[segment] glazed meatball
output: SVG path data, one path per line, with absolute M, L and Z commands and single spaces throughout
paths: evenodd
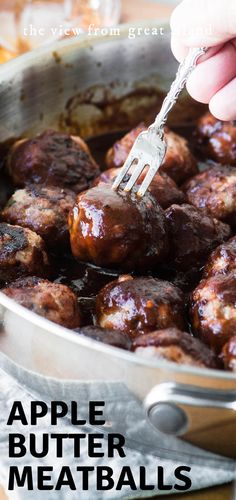
M 226 275 L 233 271 L 236 271 L 236 237 L 233 237 L 227 242 L 221 245 L 214 250 L 210 256 L 204 269 L 204 277 L 209 277 L 218 275 L 222 274 Z
M 204 265 L 207 258 L 212 250 L 230 237 L 231 233 L 230 227 L 226 224 L 215 219 L 203 213 L 191 205 L 185 204 L 181 206 L 177 205 L 173 205 L 166 210 L 166 216 L 169 224 L 171 253 L 170 262 L 173 267 L 180 270 L 188 270 L 192 268 L 199 268 Z
M 96 303 L 96 314 L 97 324 L 104 328 L 118 329 L 127 333 L 132 337 L 142 334 L 148 333 L 158 329 L 166 328 L 175 326 L 181 329 L 185 327 L 184 312 L 184 297 L 180 289 L 169 282 L 147 277 L 141 278 L 133 278 L 129 276 L 123 276 L 104 287 L 97 296 Z
M 51 130 L 48 130 L 32 139 L 26 139 L 16 142 L 10 150 L 7 161 L 7 170 L 14 184 L 20 187 L 33 183 L 72 189 L 74 192 L 78 193 L 88 188 L 93 180 L 100 172 L 86 145 L 81 139 L 62 133 Z
M 236 227 L 236 171 L 235 167 L 218 165 L 199 174 L 188 181 L 183 187 L 189 203 L 218 219 L 226 222 L 235 227 Z
M 166 128 L 165 138 L 167 146 L 167 152 L 163 164 L 159 169 L 171 177 L 179 186 L 188 178 L 193 176 L 198 173 L 197 163 L 194 157 L 190 151 L 187 140 L 179 135 L 167 129 Z
M 232 274 L 215 276 L 202 280 L 199 285 L 194 291 L 192 295 L 191 311 L 192 325 L 194 333 L 198 336 L 218 353 L 220 352 L 223 346 L 231 337 L 235 335 L 236 327 L 236 273 L 230 273 Z
M 162 358 L 179 364 L 183 364 L 200 367 L 214 368 L 218 368 L 217 358 L 211 350 L 199 340 L 193 337 L 188 333 L 181 331 L 176 328 L 171 328 L 157 331 L 145 335 L 141 335 L 136 338 L 133 343 L 133 350 L 142 357 L 158 359 Z
M 108 168 L 118 168 L 122 167 L 135 141 L 139 134 L 147 130 L 147 127 L 142 123 L 136 127 L 129 132 L 123 137 L 119 140 L 115 142 L 113 146 L 108 150 L 106 157 L 106 163 Z
M 236 123 L 232 121 L 230 122 L 224 122 L 217 119 L 208 111 L 204 116 L 199 119 L 197 125 L 197 140 L 199 148 L 208 157 L 220 163 L 225 164 L 236 165 Z
M 0 223 L 0 281 L 4 283 L 22 276 L 27 276 L 33 274 L 42 277 L 48 276 L 50 271 L 48 258 L 45 249 L 45 245 L 41 237 L 29 229 L 11 225 L 4 223 Z
M 81 328 L 77 328 L 75 331 L 80 334 L 100 342 L 116 347 L 127 350 L 131 350 L 131 340 L 128 334 L 125 333 L 118 330 L 106 329 L 101 328 L 97 326 L 93 325 Z
M 68 214 L 74 204 L 76 196 L 73 191 L 55 187 L 29 186 L 24 189 L 18 190 L 14 193 L 1 213 L 1 219 L 9 223 L 14 224 L 31 229 L 41 236 L 49 248 L 65 248 L 69 246 Z
M 224 346 L 223 348 L 220 356 L 224 364 L 225 369 L 227 369 L 231 371 L 236 372 L 236 336 L 233 336 Z
M 169 176 L 162 172 L 161 174 L 157 173 L 153 179 L 149 187 L 149 191 L 164 210 L 174 203 L 179 204 L 185 203 L 186 199 L 184 193 L 178 187 L 175 182 Z M 111 185 L 115 179 L 119 172 L 119 169 L 115 168 L 110 169 L 106 170 L 94 181 L 94 185 L 98 185 L 102 183 L 107 183 Z M 137 185 L 140 185 L 144 179 L 144 178 L 147 173 L 147 169 L 146 167 L 140 176 L 137 181 Z M 131 174 L 127 174 L 124 179 L 124 182 L 128 182 Z
M 69 287 L 51 282 L 50 281 L 35 277 L 29 277 L 25 278 L 21 278 L 12 283 L 1 291 L 5 294 L 13 299 L 21 305 L 42 316 L 58 324 L 67 328 L 73 329 L 80 326 L 81 321 L 80 316 L 80 312 L 76 296 Z
M 165 138 L 167 145 L 167 152 L 163 163 L 160 168 L 160 172 L 164 172 L 178 184 L 183 183 L 188 178 L 194 175 L 198 172 L 196 161 L 189 149 L 187 141 L 184 138 L 165 128 Z M 132 130 L 119 141 L 117 141 L 107 154 L 106 161 L 108 168 L 116 167 L 122 167 L 138 135 L 148 129 L 143 125 L 139 125 L 138 127 Z
M 84 261 L 90 262 L 102 267 L 116 267 L 126 269 L 146 269 L 154 266 L 166 256 L 168 248 L 168 242 L 167 225 L 164 212 L 149 192 L 142 198 L 137 197 L 135 190 L 130 193 L 125 193 L 123 189 L 116 191 L 112 190 L 109 184 L 101 184 L 79 195 L 75 205 L 69 216 L 69 226 L 72 252 L 75 258 Z

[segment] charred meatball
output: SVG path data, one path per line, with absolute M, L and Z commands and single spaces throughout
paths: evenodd
M 171 245 L 171 254 L 170 259 L 172 267 L 182 270 L 188 270 L 192 268 L 199 268 L 204 265 L 207 258 L 212 250 L 230 237 L 231 231 L 229 226 L 203 213 L 191 205 L 185 204 L 181 206 L 177 205 L 173 205 L 165 211 L 169 226 Z
M 236 171 L 235 167 L 218 165 L 199 174 L 188 181 L 183 187 L 189 203 L 202 210 L 209 213 L 213 217 L 226 222 L 235 227 L 236 227 Z
M 161 174 L 157 173 L 153 179 L 149 187 L 149 191 L 164 210 L 174 203 L 179 204 L 185 203 L 186 199 L 184 193 L 178 187 L 175 182 L 169 176 L 162 172 Z M 112 184 L 119 172 L 119 169 L 115 168 L 110 169 L 106 170 L 94 181 L 94 185 L 98 185 L 104 183 Z M 137 181 L 137 185 L 140 185 L 144 179 L 144 178 L 147 173 L 147 169 L 146 167 L 140 176 Z M 131 174 L 127 174 L 125 178 L 124 177 L 124 182 L 128 182 Z
M 133 278 L 129 276 L 123 276 L 104 287 L 97 296 L 96 303 L 96 314 L 97 324 L 104 328 L 118 329 L 127 333 L 132 337 L 142 334 L 148 333 L 158 329 L 166 328 L 175 326 L 181 329 L 185 327 L 184 312 L 184 297 L 180 289 L 168 282 L 152 278 Z
M 197 138 L 199 149 L 204 152 L 206 156 L 222 164 L 228 164 L 236 166 L 236 123 L 232 121 L 230 122 L 223 122 L 214 117 L 211 113 L 207 112 L 204 116 L 199 119 L 197 125 Z
M 226 342 L 235 335 L 236 327 L 236 273 L 230 273 L 232 274 L 215 276 L 201 281 L 199 285 L 194 291 L 192 295 L 191 311 L 192 325 L 194 333 L 198 336 L 218 353 L 219 353 Z
M 167 145 L 167 152 L 163 163 L 160 168 L 160 172 L 164 172 L 178 184 L 180 184 L 190 177 L 196 174 L 198 171 L 197 165 L 195 159 L 189 149 L 187 141 L 182 137 L 178 135 L 166 128 L 165 131 L 165 138 Z M 107 154 L 106 161 L 108 168 L 116 167 L 122 167 L 138 135 L 143 131 L 148 129 L 143 125 L 139 125 L 138 127 L 132 130 L 119 141 L 117 141 Z
M 232 371 L 236 373 L 236 336 L 233 336 L 224 346 L 223 348 L 220 356 L 224 364 L 225 369 Z
M 41 237 L 29 229 L 11 225 L 4 223 L 0 223 L 0 281 L 4 283 L 8 282 L 21 276 L 27 276 L 33 274 L 42 277 L 48 276 L 49 272 L 49 263 L 44 243 Z
M 222 274 L 227 275 L 232 271 L 236 271 L 236 237 L 233 237 L 227 242 L 221 245 L 214 250 L 210 256 L 204 269 L 204 277 L 209 277 L 218 275 Z
M 162 358 L 179 364 L 183 364 L 200 367 L 217 368 L 218 366 L 217 358 L 211 350 L 199 340 L 193 337 L 188 333 L 181 331 L 176 328 L 168 328 L 170 329 L 160 330 L 144 335 L 140 335 L 134 340 L 133 347 L 134 352 L 146 358 L 154 358 L 158 359 Z
M 167 225 L 164 212 L 149 192 L 142 199 L 136 196 L 135 190 L 131 193 L 125 193 L 122 188 L 117 191 L 112 190 L 110 185 L 102 184 L 79 195 L 75 205 L 69 216 L 69 222 L 71 246 L 74 257 L 82 261 L 90 262 L 103 267 L 115 267 L 127 269 L 146 269 L 154 266 L 166 256 L 168 248 L 168 242 Z
M 100 342 L 116 347 L 127 350 L 131 350 L 131 340 L 128 334 L 125 333 L 118 330 L 106 329 L 101 328 L 97 326 L 92 325 L 81 328 L 77 328 L 75 331 L 80 334 Z
M 14 193 L 1 213 L 1 219 L 9 223 L 14 224 L 31 229 L 41 236 L 44 240 L 49 248 L 65 248 L 69 246 L 68 214 L 74 204 L 76 196 L 73 191 L 55 187 L 29 186 L 24 189 L 18 190 Z
M 82 139 L 51 130 L 48 130 L 32 139 L 26 139 L 16 142 L 11 149 L 7 161 L 7 167 L 9 175 L 16 186 L 22 187 L 31 183 L 36 184 L 43 184 L 49 186 L 57 186 L 61 188 L 68 188 L 78 193 L 88 188 L 93 180 L 100 172 L 86 145 Z
M 50 282 L 50 281 L 35 277 L 29 277 L 27 278 L 21 278 L 12 283 L 7 287 L 2 290 L 3 293 L 28 309 L 58 324 L 67 328 L 73 329 L 79 326 L 81 322 L 79 309 L 76 296 L 69 287 L 63 285 Z

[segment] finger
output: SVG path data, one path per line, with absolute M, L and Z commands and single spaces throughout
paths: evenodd
M 236 75 L 236 49 L 229 41 L 213 56 L 198 65 L 190 76 L 187 83 L 187 89 L 189 93 L 194 99 L 203 103 L 209 103 L 211 99 L 215 94 L 232 80 Z
M 190 48 L 184 45 L 183 45 L 180 39 L 173 36 L 172 35 L 171 42 L 171 48 L 174 55 L 176 59 L 180 62 L 187 56 L 189 49 Z M 224 44 L 221 43 L 221 44 L 214 47 L 209 48 L 205 54 L 200 58 L 199 62 L 203 62 L 203 61 L 208 59 L 217 53 L 221 49 Z
M 229 40 L 235 36 L 236 16 L 236 4 L 235 0 L 187 0 L 183 0 L 176 8 L 172 14 L 171 18 L 172 42 L 173 51 L 178 55 L 178 59 L 183 57 L 184 47 L 193 47 L 204 46 L 213 47 Z
M 236 77 L 224 87 L 215 94 L 212 98 L 209 105 L 210 110 L 213 115 L 217 118 L 221 120 L 227 121 L 236 119 Z

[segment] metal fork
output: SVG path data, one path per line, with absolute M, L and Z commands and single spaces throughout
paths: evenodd
M 199 57 L 206 53 L 207 48 L 196 48 L 188 50 L 190 51 L 179 67 L 174 81 L 171 86 L 170 90 L 163 102 L 161 109 L 154 122 L 146 131 L 140 133 L 135 142 L 124 164 L 114 182 L 112 188 L 117 189 L 129 171 L 131 166 L 135 166 L 131 176 L 124 189 L 127 193 L 131 190 L 145 167 L 149 167 L 148 171 L 137 193 L 141 197 L 144 195 L 156 173 L 164 160 L 166 152 L 166 144 L 164 140 L 164 127 L 169 113 L 176 102 L 189 77 L 196 65 Z

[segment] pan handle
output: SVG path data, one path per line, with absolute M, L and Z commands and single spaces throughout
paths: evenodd
M 160 432 L 168 435 L 177 436 L 195 445 L 213 452 L 232 458 L 236 458 L 236 391 L 217 390 L 188 385 L 171 383 L 163 383 L 153 388 L 145 399 L 144 404 L 147 418 L 153 427 Z

